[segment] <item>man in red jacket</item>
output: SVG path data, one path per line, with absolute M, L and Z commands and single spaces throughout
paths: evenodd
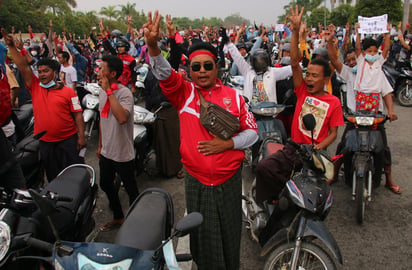
M 239 269 L 240 253 L 241 219 L 241 165 L 244 158 L 244 153 L 242 149 L 249 147 L 258 139 L 256 122 L 252 114 L 248 110 L 243 98 L 232 89 L 223 85 L 217 77 L 218 70 L 216 49 L 208 43 L 200 43 L 194 46 L 189 50 L 190 72 L 192 83 L 184 80 L 182 75 L 174 71 L 162 55 L 157 43 L 160 32 L 159 27 L 161 16 L 155 11 L 154 18 L 149 11 L 148 20 L 144 27 L 144 32 L 153 73 L 158 79 L 163 92 L 166 97 L 178 111 L 180 122 L 181 145 L 180 150 L 183 164 L 187 172 L 185 179 L 187 213 L 197 211 L 203 215 L 204 221 L 200 228 L 190 236 L 191 253 L 199 269 Z M 200 94 L 206 99 L 224 108 L 238 118 L 240 122 L 240 132 L 228 140 L 224 140 L 208 132 L 200 123 Z M 172 23 L 171 19 L 167 16 L 167 24 Z

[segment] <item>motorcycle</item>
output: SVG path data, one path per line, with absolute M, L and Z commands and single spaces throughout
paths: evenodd
M 398 101 L 401 106 L 412 107 L 412 71 L 410 67 L 405 67 L 404 65 L 400 65 L 400 67 L 398 70 L 394 68 L 388 64 L 384 64 L 382 68 L 385 75 L 392 87 L 394 91 L 394 95 L 395 95 Z
M 136 175 L 138 176 L 145 171 L 148 175 L 152 176 L 156 175 L 158 171 L 154 162 L 155 156 L 155 152 L 152 146 L 152 136 L 150 136 L 148 128 L 151 124 L 152 125 L 155 121 L 164 120 L 166 119 L 160 119 L 156 114 L 163 109 L 171 108 L 171 103 L 167 102 L 162 102 L 159 107 L 154 113 L 141 106 L 134 105 L 134 123 L 133 132 L 135 155 Z
M 96 83 L 86 83 L 83 88 L 89 93 L 82 98 L 82 104 L 84 109 L 83 112 L 83 118 L 85 125 L 85 132 L 88 139 L 90 139 L 92 132 L 96 125 L 98 125 L 100 116 L 99 109 L 99 94 L 101 87 Z
M 194 212 L 189 214 L 177 223 L 173 233 L 170 232 L 173 225 L 173 204 L 170 196 L 166 191 L 156 188 L 151 188 L 142 192 L 129 209 L 124 222 L 117 234 L 114 244 L 104 243 L 85 243 L 60 241 L 57 233 L 54 244 L 28 235 L 24 240 L 27 244 L 35 248 L 46 251 L 52 257 L 31 257 L 36 259 L 46 261 L 57 269 L 164 269 L 165 263 L 171 269 L 179 269 L 176 261 L 187 261 L 192 259 L 190 254 L 175 255 L 171 240 L 175 237 L 182 237 L 201 225 L 203 218 L 200 213 Z M 36 203 L 48 218 L 55 210 L 53 204 L 34 191 L 30 191 Z M 19 259 L 25 259 L 25 257 L 20 257 Z M 51 227 L 54 223 L 50 222 Z
M 31 256 L 40 255 L 39 251 L 30 247 L 24 239 L 28 237 L 32 237 L 48 242 L 52 242 L 61 238 L 55 238 L 57 234 L 63 239 L 70 241 L 84 241 L 94 228 L 95 224 L 94 220 L 92 216 L 96 201 L 97 186 L 95 183 L 95 173 L 93 168 L 87 165 L 81 164 L 76 164 L 67 167 L 51 182 L 43 189 L 38 193 L 33 190 L 15 190 L 10 194 L 2 190 L 0 197 L 0 205 L 2 209 L 0 216 L 0 235 L 2 240 L 2 244 L 0 254 L 0 268 L 32 269 L 35 263 Z M 42 206 L 52 204 L 52 211 L 45 215 Z M 35 196 L 40 196 L 44 204 L 36 204 L 36 200 Z M 27 258 L 28 260 L 20 261 L 19 258 Z
M 383 164 L 379 164 L 376 155 L 383 153 L 384 147 L 383 139 L 380 131 L 375 129 L 377 124 L 384 124 L 388 118 L 385 115 L 372 113 L 358 113 L 350 115 L 345 115 L 345 119 L 349 122 L 354 125 L 353 129 L 348 130 L 345 136 L 344 160 L 345 180 L 346 184 L 352 186 L 352 200 L 355 200 L 356 206 L 356 217 L 359 224 L 363 223 L 366 203 L 372 201 L 372 189 L 380 185 L 383 168 Z
M 27 137 L 33 134 L 34 126 L 33 106 L 32 103 L 27 103 L 20 106 L 20 107 L 16 109 L 12 109 L 16 116 L 22 129 L 23 129 L 24 137 Z
M 44 181 L 44 170 L 40 159 L 39 140 L 47 131 L 42 131 L 35 135 L 30 135 L 26 137 L 16 144 L 13 153 L 17 161 L 21 166 L 24 177 L 26 183 L 26 187 L 31 188 L 37 188 L 42 186 Z
M 295 174 L 286 184 L 277 202 L 268 202 L 258 205 L 255 200 L 256 192 L 256 182 L 254 182 L 246 194 L 243 186 L 243 201 L 242 210 L 246 224 L 252 236 L 262 247 L 260 256 L 268 256 L 265 263 L 264 269 L 337 269 L 337 262 L 342 264 L 342 257 L 336 241 L 323 222 L 327 216 L 332 205 L 333 198 L 331 190 L 325 179 L 333 176 L 333 165 L 330 159 L 324 151 L 314 149 L 312 145 L 297 144 L 290 140 L 288 142 L 295 146 L 303 163 L 303 169 Z M 261 158 L 264 158 L 280 148 L 278 143 L 269 138 L 264 141 L 260 150 Z M 313 132 L 316 124 L 313 115 L 308 114 L 303 117 L 305 128 Z M 323 245 L 318 244 L 313 240 L 319 240 Z

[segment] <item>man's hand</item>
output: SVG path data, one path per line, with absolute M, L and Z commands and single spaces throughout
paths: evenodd
M 398 119 L 397 115 L 393 112 L 388 112 L 388 114 L 387 115 L 390 120 L 390 122 L 394 121 Z
M 157 43 L 160 33 L 160 26 L 161 16 L 157 10 L 156 10 L 152 19 L 152 12 L 148 12 L 147 21 L 143 26 L 144 32 L 145 41 L 148 46 L 148 47 L 155 48 L 158 46 Z
M 100 76 L 98 83 L 101 88 L 105 91 L 107 92 L 110 88 L 110 85 L 108 77 L 103 75 L 103 73 L 101 78 Z
M 84 135 L 79 135 L 77 143 L 77 149 L 79 150 L 87 146 L 87 142 Z
M 224 140 L 216 136 L 214 139 L 207 141 L 199 141 L 197 147 L 199 152 L 206 156 L 221 153 L 227 150 L 233 149 L 234 144 L 232 139 L 226 140 Z
M 333 24 L 330 24 L 328 27 L 328 35 L 325 37 L 328 39 L 325 39 L 329 42 L 334 42 L 335 37 L 334 35 L 336 28 Z
M 167 30 L 167 36 L 170 37 L 174 37 L 176 33 L 175 27 L 170 14 L 168 16 L 167 14 L 165 18 Z
M 9 47 L 15 47 L 14 41 L 12 36 L 8 34 L 4 28 L 1 28 L 1 33 L 4 39 L 4 43 Z
M 289 14 L 288 18 L 291 24 L 291 27 L 292 31 L 299 31 L 302 19 L 302 16 L 304 11 L 304 7 L 302 7 L 300 13 L 299 12 L 297 4 L 294 11 L 293 7 L 290 7 L 290 16 Z

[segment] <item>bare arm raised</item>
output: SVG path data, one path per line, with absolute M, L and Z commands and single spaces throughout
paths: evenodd
M 298 47 L 299 41 L 299 33 L 304 7 L 302 7 L 300 13 L 296 4 L 295 9 L 294 10 L 292 6 L 290 9 L 291 13 L 288 18 L 291 23 L 292 34 L 290 54 L 291 58 L 291 67 L 292 67 L 294 87 L 298 87 L 302 83 L 303 79 L 302 69 L 299 64 L 299 51 Z
M 161 53 L 160 48 L 159 48 L 157 43 L 160 35 L 160 26 L 161 16 L 157 10 L 156 10 L 152 19 L 152 12 L 148 12 L 147 22 L 143 25 L 145 41 L 147 45 L 148 49 L 149 55 L 153 57 L 158 55 Z

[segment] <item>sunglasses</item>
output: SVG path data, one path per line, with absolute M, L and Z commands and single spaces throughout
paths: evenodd
M 212 62 L 207 62 L 203 63 L 203 68 L 207 71 L 211 71 L 213 69 L 215 64 Z M 202 64 L 200 63 L 193 63 L 191 66 L 191 70 L 196 72 L 200 71 Z

